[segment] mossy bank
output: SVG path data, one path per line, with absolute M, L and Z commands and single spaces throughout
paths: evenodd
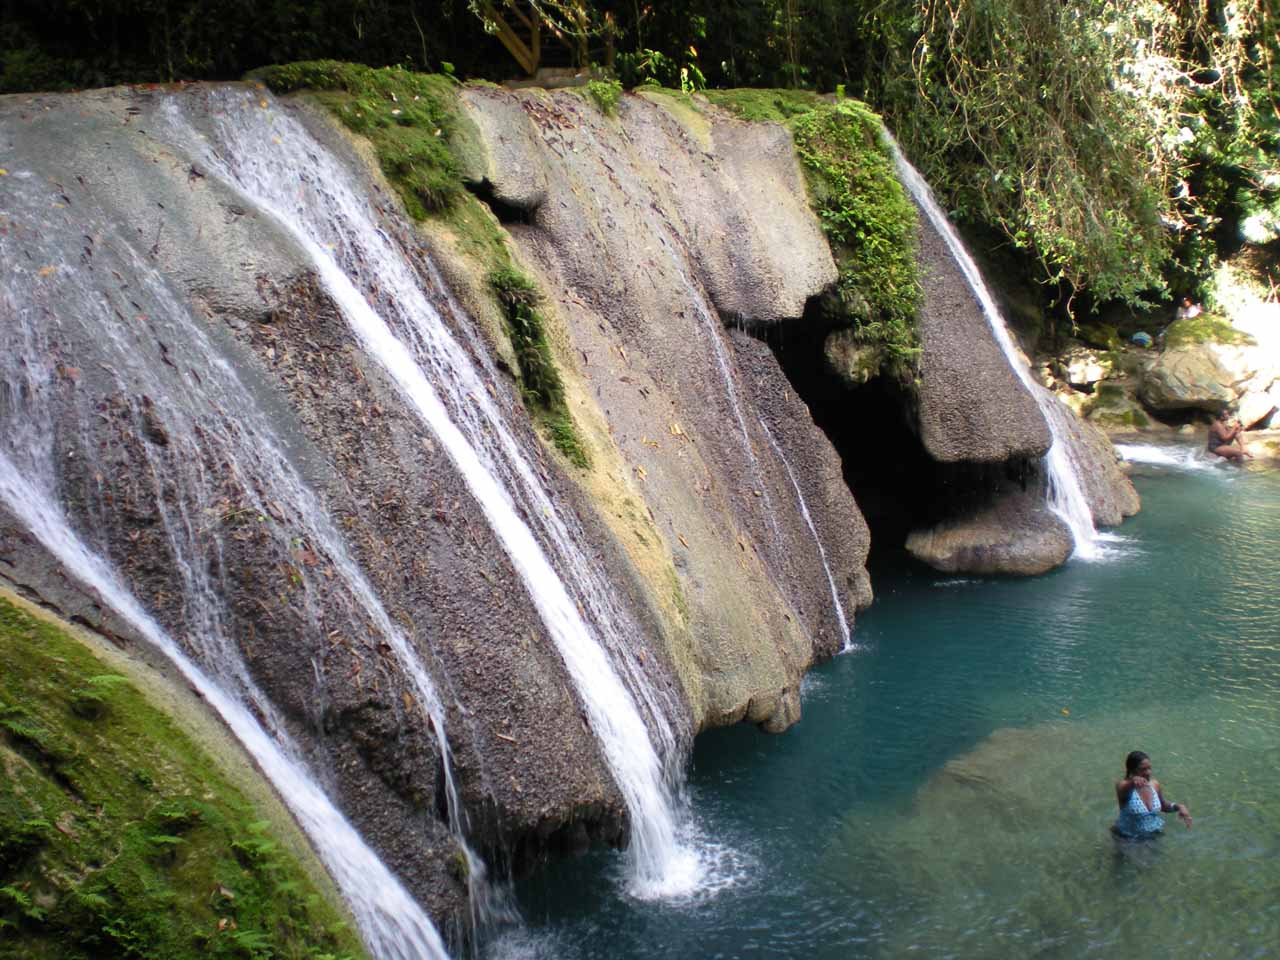
M 918 316 L 921 298 L 914 208 L 897 177 L 880 118 L 863 103 L 847 98 L 831 102 L 805 91 L 744 89 L 706 92 L 707 99 L 747 121 L 783 123 L 789 127 L 806 176 L 810 202 L 828 239 L 840 273 L 836 288 L 821 304 L 831 323 L 851 329 L 853 340 L 868 348 L 880 371 L 911 381 L 920 356 Z
M 366 956 L 353 930 L 293 853 L 284 835 L 216 760 L 147 697 L 134 680 L 91 652 L 74 634 L 24 608 L 20 601 L 0 594 L 0 852 L 0 958 L 95 960 L 118 957 L 355 960 Z

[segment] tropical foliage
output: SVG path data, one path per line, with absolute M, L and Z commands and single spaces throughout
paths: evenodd
M 579 61 L 600 56 L 625 86 L 652 83 L 685 91 L 737 87 L 786 88 L 857 95 L 883 116 L 959 222 L 1015 255 L 1067 312 L 1117 299 L 1139 304 L 1199 290 L 1218 258 L 1243 244 L 1272 245 L 1280 238 L 1280 14 L 1269 0 L 691 0 L 669 4 L 630 0 L 316 0 L 171 0 L 53 0 L 45 4 L 10 4 L 0 29 L 0 91 L 203 78 L 233 78 L 268 63 L 328 58 L 469 77 L 506 78 L 520 71 L 491 31 L 494 11 L 514 6 L 542 17 L 548 32 Z

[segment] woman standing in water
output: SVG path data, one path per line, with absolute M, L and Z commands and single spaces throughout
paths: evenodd
M 1126 776 L 1114 784 L 1120 813 L 1112 828 L 1114 834 L 1129 839 L 1141 839 L 1155 836 L 1162 832 L 1164 824 L 1163 813 L 1174 812 L 1190 829 L 1192 825 L 1192 818 L 1186 804 L 1168 802 L 1163 796 L 1159 781 L 1152 777 L 1152 764 L 1148 755 L 1141 751 L 1133 751 L 1125 758 Z

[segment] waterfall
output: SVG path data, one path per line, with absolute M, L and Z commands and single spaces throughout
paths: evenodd
M 393 624 L 315 496 L 296 473 L 260 404 L 152 263 L 91 203 L 78 203 L 75 219 L 49 219 L 49 187 L 32 186 L 11 200 L 22 224 L 0 240 L 5 260 L 18 265 L 0 288 L 0 301 L 14 321 L 3 329 L 5 387 L 0 408 L 5 441 L 0 450 L 0 497 L 71 574 L 102 598 L 200 690 L 251 754 L 304 829 L 350 905 L 368 947 L 379 958 L 442 957 L 447 954 L 430 920 L 311 779 L 281 716 L 252 679 L 226 618 L 226 598 L 214 570 L 224 569 L 222 530 L 228 511 L 219 498 L 232 488 L 249 501 L 239 512 L 263 518 L 271 512 L 339 575 L 319 588 L 330 597 L 341 596 L 391 651 L 412 683 L 418 705 L 428 714 L 441 752 L 451 817 L 459 811 L 440 698 L 411 644 Z M 128 590 L 104 553 L 87 546 L 58 506 L 57 457 L 93 456 L 96 446 L 87 426 L 103 408 L 75 391 L 80 443 L 56 442 L 52 360 L 61 343 L 74 343 L 92 337 L 96 362 L 118 394 L 139 394 L 175 454 L 166 457 L 144 442 L 145 474 L 183 593 L 181 620 L 192 656 L 159 625 Z M 82 232 L 98 236 L 98 253 L 80 262 L 67 259 L 66 250 L 77 251 Z M 454 823 L 454 834 L 477 870 L 473 895 L 482 902 L 483 867 L 462 842 L 460 824 Z M 323 636 L 311 586 L 303 600 L 312 633 Z M 118 307 L 126 299 L 139 313 L 128 321 Z M 92 505 L 84 505 L 78 521 L 92 523 Z M 160 357 L 152 356 L 149 334 L 161 345 Z M 220 464 L 216 474 L 205 466 L 206 457 Z
M 804 520 L 813 538 L 829 585 L 834 609 L 840 629 L 843 643 L 842 652 L 853 650 L 852 633 L 845 615 L 836 584 L 828 563 L 826 552 L 812 518 L 801 489 L 790 464 L 783 451 L 762 418 L 758 422 L 765 436 L 784 467 L 795 493 Z
M 696 288 L 686 272 L 680 259 L 662 234 L 657 233 L 685 287 L 690 301 L 698 312 L 717 363 L 725 393 L 733 410 L 757 486 L 761 494 L 762 506 L 767 520 L 773 532 L 775 545 L 780 551 L 782 540 L 775 511 L 763 475 L 737 394 L 732 368 L 722 340 L 722 325 L 714 320 L 708 307 L 706 295 Z
M 99 597 L 180 671 L 217 713 L 255 761 L 300 824 L 348 902 L 366 946 L 378 960 L 441 960 L 449 955 L 429 918 L 311 779 L 296 754 L 296 749 L 277 732 L 274 740 L 250 712 L 189 659 L 121 584 L 109 566 L 77 537 L 47 491 L 27 481 L 7 454 L 0 453 L 0 500 L 27 525 L 33 535 L 80 582 Z
M 366 352 L 383 368 L 452 460 L 525 584 L 563 660 L 631 815 L 632 892 L 643 897 L 680 895 L 696 889 L 703 869 L 695 853 L 680 844 L 673 777 L 677 738 L 662 693 L 654 689 L 635 650 L 642 633 L 621 610 L 596 562 L 584 554 L 499 408 L 492 378 L 482 377 L 482 364 L 454 336 L 403 250 L 384 231 L 367 197 L 354 185 L 348 171 L 290 115 L 255 93 L 228 90 L 211 95 L 213 136 L 203 152 L 208 174 L 220 179 L 274 219 L 297 241 Z M 187 144 L 198 146 L 199 135 L 170 102 L 170 121 Z M 563 577 L 543 547 L 544 541 L 553 552 Z M 433 281 L 431 294 L 446 295 Z M 542 543 L 529 524 L 537 523 Z
M 1048 479 L 1048 499 L 1050 508 L 1068 526 L 1074 541 L 1074 555 L 1082 559 L 1096 559 L 1099 551 L 1091 510 L 1085 497 L 1080 478 L 1080 468 L 1070 444 L 1066 419 L 1071 415 L 1051 392 L 1033 378 L 1020 352 L 1013 341 L 1004 318 L 958 232 L 938 203 L 931 188 L 905 157 L 897 143 L 886 130 L 883 138 L 891 151 L 901 180 L 946 243 L 980 305 L 994 335 L 1010 366 L 1028 392 L 1034 397 L 1051 433 L 1052 443 L 1045 457 Z

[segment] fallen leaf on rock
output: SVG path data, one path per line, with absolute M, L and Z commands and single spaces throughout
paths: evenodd
M 682 545 L 686 548 L 690 547 L 685 537 L 681 534 L 677 534 L 677 538 Z
M 40 268 L 37 272 L 38 276 L 43 278 L 52 275 L 57 271 L 57 267 L 52 265 Z

